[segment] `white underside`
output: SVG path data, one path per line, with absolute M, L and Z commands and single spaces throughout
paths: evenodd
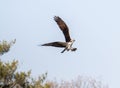
M 67 51 L 71 50 L 72 52 L 74 48 L 72 46 L 74 41 L 69 41 L 71 42 L 67 42 L 67 44 L 65 48 L 61 53 L 62 53 L 67 50 Z
M 73 42 L 68 42 L 66 47 L 68 52 L 70 50 L 71 50 Z

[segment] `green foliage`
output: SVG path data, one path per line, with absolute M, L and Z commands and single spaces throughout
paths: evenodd
M 14 82 L 14 75 L 16 74 L 14 74 L 17 68 L 18 61 L 16 61 L 14 60 L 13 62 L 9 63 L 10 62 L 4 63 L 1 61 L 0 62 L 0 82 L 1 86 L 4 86 L 2 87 L 7 86 L 12 86 Z
M 49 84 L 44 82 L 46 81 L 45 80 L 47 76 L 47 73 L 43 74 L 42 75 L 37 78 L 39 79 L 36 79 L 32 78 L 32 80 L 30 84 L 30 88 L 51 88 Z
M 12 74 L 16 71 L 17 67 L 18 61 L 14 61 L 11 63 L 7 62 L 9 63 L 3 63 L 1 60 L 0 63 L 0 83 L 3 84 L 7 84 L 13 80 L 13 78 L 14 74 Z
M 44 83 L 47 76 L 47 73 L 43 74 L 42 75 L 37 78 L 39 79 L 35 79 L 31 77 L 30 78 L 31 72 L 32 71 L 24 72 L 17 72 L 18 61 L 15 60 L 11 62 L 2 63 L 4 62 L 0 61 L 0 87 L 2 87 L 2 88 L 6 86 L 8 86 L 5 88 L 9 87 L 12 88 L 17 85 L 18 85 L 24 88 L 50 88 L 50 86 L 46 83 Z
M 27 80 L 30 76 L 31 71 L 26 72 L 28 73 L 22 72 L 16 72 L 15 75 L 15 82 L 20 85 L 23 86 L 26 84 Z
M 37 80 L 31 77 L 30 74 L 31 76 L 31 71 L 25 72 L 19 72 L 17 71 L 18 61 L 16 60 L 11 61 L 13 62 L 4 62 L 0 60 L 0 88 L 15 88 L 13 87 L 18 88 L 22 88 L 20 87 L 25 88 L 50 88 L 50 86 L 46 83 L 44 83 L 45 80 L 47 76 L 47 73 L 43 74 L 40 76 L 39 76 Z M 8 43 L 7 41 L 4 41 L 0 42 L 0 55 L 4 55 L 3 54 L 8 52 L 9 51 L 11 46 L 16 43 L 14 42 L 17 40 L 14 40 Z
M 15 45 L 16 39 L 14 39 L 14 40 L 8 43 L 9 42 L 2 40 L 4 41 L 0 42 L 0 55 L 2 55 L 10 50 L 10 48 L 14 43 Z

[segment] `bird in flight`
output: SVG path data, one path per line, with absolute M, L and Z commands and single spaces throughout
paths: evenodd
M 63 33 L 65 38 L 65 42 L 56 41 L 56 42 L 47 43 L 40 45 L 43 46 L 51 46 L 60 48 L 64 48 L 64 50 L 60 53 L 64 53 L 67 49 L 67 51 L 71 50 L 72 51 L 76 51 L 77 49 L 78 48 L 73 48 L 72 46 L 75 40 L 74 39 L 72 40 L 69 33 L 69 29 L 65 22 L 58 16 L 54 16 L 54 19 L 57 24 Z

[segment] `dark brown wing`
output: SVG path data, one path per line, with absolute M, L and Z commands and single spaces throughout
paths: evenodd
M 57 47 L 61 48 L 66 47 L 66 42 L 53 42 L 44 44 L 40 45 L 42 46 L 50 46 Z
M 56 16 L 55 15 L 54 19 L 57 23 L 59 27 L 62 31 L 65 37 L 66 42 L 69 42 L 71 39 L 69 33 L 69 29 L 66 24 L 60 17 Z

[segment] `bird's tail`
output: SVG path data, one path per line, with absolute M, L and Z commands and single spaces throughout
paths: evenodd
M 76 48 L 71 48 L 71 51 L 76 51 L 78 49 Z

